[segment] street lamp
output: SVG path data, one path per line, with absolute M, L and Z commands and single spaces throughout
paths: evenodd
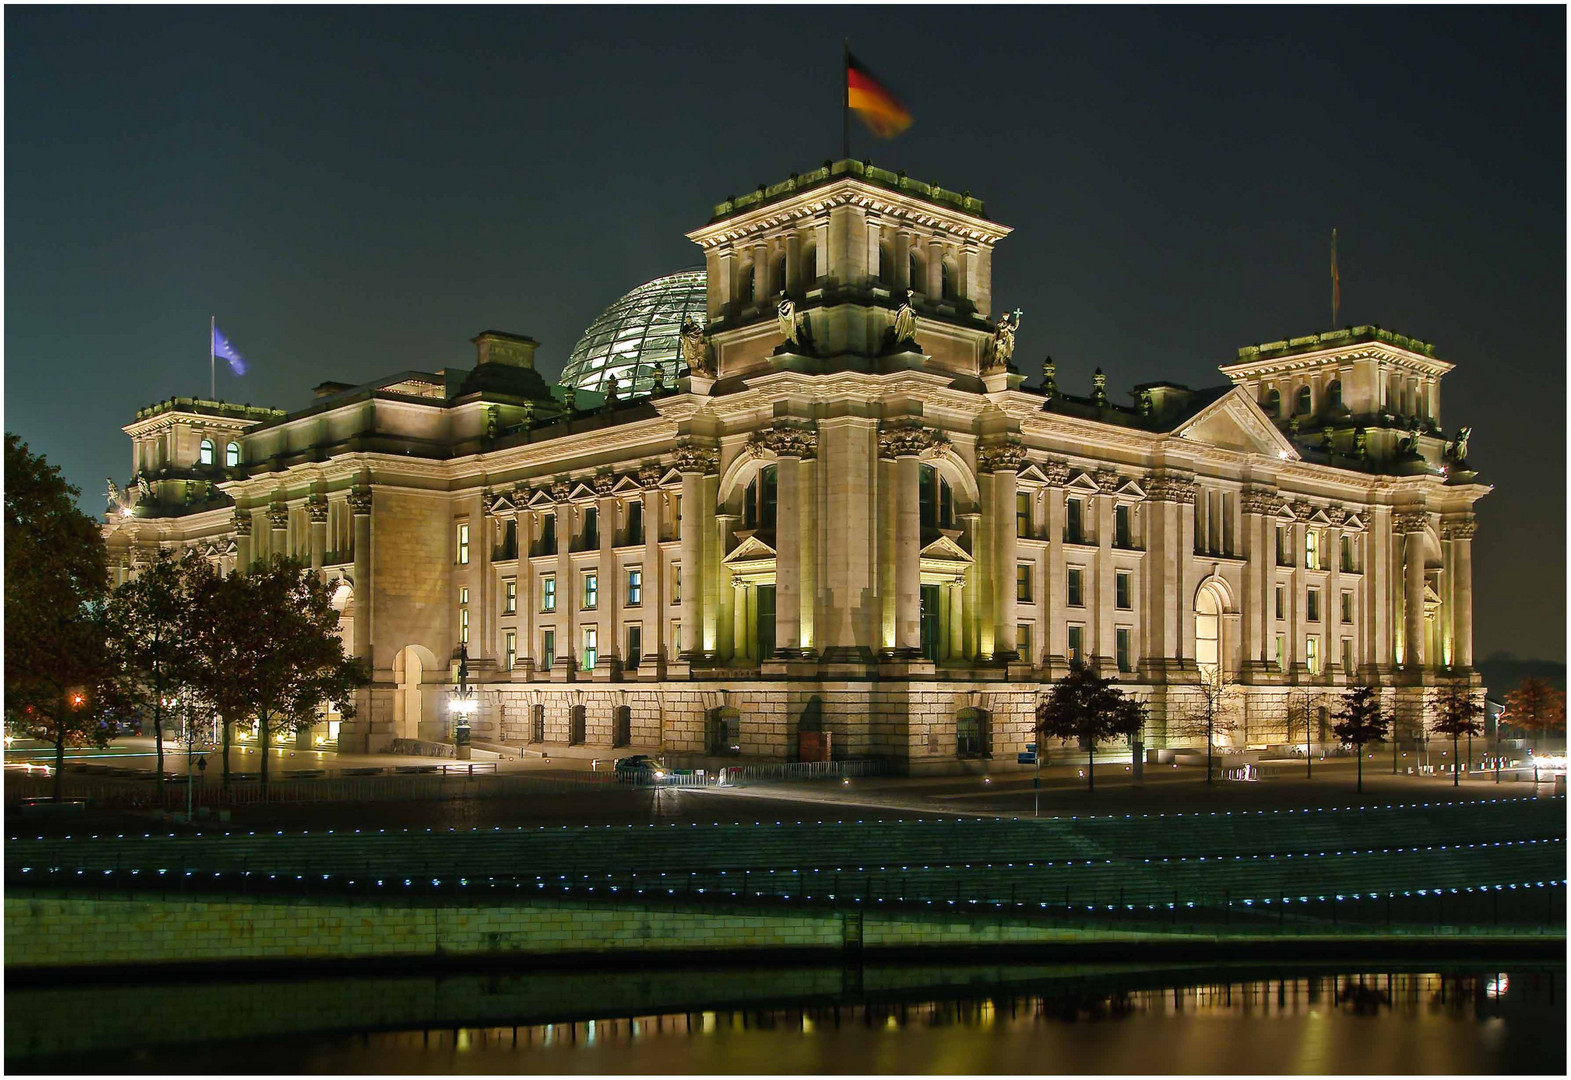
M 466 644 L 460 643 L 456 656 L 457 665 L 456 672 L 457 685 L 453 689 L 449 703 L 449 708 L 455 719 L 453 738 L 456 760 L 468 760 L 470 756 L 470 720 L 476 709 L 477 702 L 473 688 L 468 685 L 468 661 Z

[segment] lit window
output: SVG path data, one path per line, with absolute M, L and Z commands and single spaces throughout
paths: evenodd
M 469 524 L 465 522 L 457 525 L 457 564 L 462 565 L 469 565 Z
M 516 614 L 517 596 L 517 580 L 512 578 L 504 580 L 504 601 L 503 614 Z
M 582 609 L 591 610 L 596 608 L 598 597 L 597 574 L 593 572 L 584 573 L 582 591 Z
M 200 441 L 199 452 L 199 457 L 198 461 L 200 465 L 210 466 L 215 464 L 215 445 L 213 441 L 209 439 L 204 439 Z
M 1283 668 L 1285 659 L 1286 637 L 1283 633 L 1275 635 L 1275 663 L 1279 671 Z
M 1118 609 L 1127 610 L 1131 608 L 1131 571 L 1116 571 L 1115 576 L 1115 604 Z
M 461 609 L 459 613 L 459 638 L 461 643 L 465 644 L 469 644 L 469 613 L 467 609 Z
M 583 633 L 583 657 L 582 670 L 589 672 L 596 666 L 598 652 L 597 647 L 598 634 L 596 628 L 584 628 Z
M 1067 602 L 1069 606 L 1079 607 L 1083 606 L 1083 569 L 1072 567 L 1067 570 Z
M 504 646 L 505 670 L 512 671 L 516 663 L 516 631 L 505 631 L 504 636 Z
M 1313 635 L 1306 637 L 1305 648 L 1305 658 L 1309 672 L 1318 674 L 1320 670 L 1319 638 Z
M 532 707 L 531 720 L 530 741 L 534 743 L 543 743 L 545 730 L 545 705 L 537 704 Z
M 1285 587 L 1278 584 L 1275 588 L 1275 617 L 1283 620 L 1286 616 L 1286 608 Z
M 541 612 L 554 612 L 556 608 L 556 582 L 553 574 L 544 574 L 541 580 Z
M 1066 503 L 1065 541 L 1069 543 L 1080 544 L 1084 542 L 1083 522 L 1083 502 L 1079 499 L 1069 499 Z
M 541 652 L 543 668 L 550 668 L 555 662 L 556 635 L 554 629 L 543 629 L 542 638 L 542 648 Z
M 681 564 L 673 564 L 672 571 L 672 603 L 680 603 L 681 599 L 682 575 L 682 571 Z
M 461 586 L 459 590 L 459 600 L 460 604 L 468 604 L 469 600 L 469 590 L 467 586 Z
M 1032 598 L 1032 567 L 1028 564 L 1017 564 L 1017 601 L 1030 602 Z
M 1032 646 L 1032 625 L 1027 623 L 1017 624 L 1017 650 L 1022 660 L 1028 663 L 1034 663 L 1034 654 Z
M 1276 528 L 1276 549 L 1278 565 L 1291 565 L 1289 557 L 1289 549 L 1285 526 L 1278 524 Z
M 1067 658 L 1071 667 L 1078 668 L 1084 663 L 1083 648 L 1084 626 L 1072 624 L 1068 626 Z
M 1305 532 L 1305 567 L 1309 569 L 1320 569 L 1319 552 L 1319 530 L 1309 527 Z
M 640 625 L 632 625 L 627 628 L 627 646 L 625 667 L 631 670 L 638 668 L 641 661 L 642 635 L 642 629 Z
M 1344 623 L 1353 623 L 1353 611 L 1354 597 L 1352 592 L 1348 590 L 1343 590 L 1341 594 L 1341 621 Z
M 1117 669 L 1121 673 L 1128 673 L 1132 671 L 1131 646 L 1132 631 L 1128 628 L 1120 627 L 1115 630 L 1115 645 Z
M 641 606 L 642 583 L 642 576 L 641 569 L 629 569 L 627 573 L 626 604 L 630 607 L 636 607 Z
M 1026 492 L 1018 492 L 1016 498 L 1016 537 L 1031 537 L 1031 517 L 1030 494 Z
M 237 467 L 240 463 L 240 448 L 238 442 L 228 442 L 226 449 L 226 466 L 230 468 Z

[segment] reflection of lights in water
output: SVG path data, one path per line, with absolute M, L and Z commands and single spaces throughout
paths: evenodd
M 1486 997 L 1497 998 L 1507 991 L 1509 982 L 1508 977 L 1503 974 L 1487 982 L 1485 989 Z
M 587 1032 L 586 1045 L 593 1045 L 596 1040 L 596 1021 L 592 1020 L 587 1022 Z
M 456 1036 L 455 1045 L 456 1049 L 461 1052 L 468 1051 L 471 1047 L 471 1039 L 469 1029 L 459 1029 Z

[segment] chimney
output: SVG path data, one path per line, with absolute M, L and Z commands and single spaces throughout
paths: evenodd
M 471 339 L 477 350 L 477 366 L 497 364 L 533 370 L 534 365 L 534 353 L 539 343 L 529 337 L 500 331 L 486 330 Z

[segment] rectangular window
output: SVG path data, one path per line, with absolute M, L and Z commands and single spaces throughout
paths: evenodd
M 1032 625 L 1028 623 L 1017 624 L 1017 650 L 1022 661 L 1035 665 L 1035 654 L 1033 649 L 1032 632 Z
M 583 546 L 585 550 L 592 550 L 599 547 L 598 521 L 598 510 L 594 507 L 585 508 L 584 517 Z
M 1353 666 L 1352 638 L 1342 638 L 1341 643 L 1341 666 L 1344 674 L 1351 677 L 1354 673 Z
M 504 580 L 504 597 L 503 614 L 516 614 L 517 606 L 517 579 L 510 578 Z
M 1320 622 L 1320 589 L 1316 587 L 1308 587 L 1306 593 L 1306 620 L 1310 622 Z
M 680 563 L 675 563 L 672 568 L 672 603 L 681 603 L 682 569 Z
M 1353 612 L 1354 598 L 1353 593 L 1349 590 L 1343 590 L 1341 594 L 1341 622 L 1345 624 L 1349 624 L 1353 622 Z
M 640 625 L 630 625 L 627 629 L 627 646 L 625 667 L 630 670 L 638 669 L 641 661 L 642 629 Z
M 626 606 L 633 607 L 641 606 L 642 588 L 642 576 L 641 567 L 627 570 L 626 593 Z
M 1128 548 L 1132 547 L 1131 532 L 1131 508 L 1126 504 L 1115 505 L 1114 518 L 1114 545 L 1120 548 Z
M 1352 537 L 1345 534 L 1340 537 L 1340 558 L 1342 572 L 1353 572 L 1352 543 Z
M 466 522 L 457 524 L 457 564 L 462 565 L 468 565 L 470 560 L 469 553 L 469 524 Z
M 1275 663 L 1279 671 L 1282 669 L 1285 661 L 1285 653 L 1286 637 L 1283 633 L 1275 635 Z
M 1307 666 L 1310 672 L 1316 674 L 1320 672 L 1319 638 L 1312 635 L 1305 638 L 1305 657 Z
M 530 741 L 534 743 L 543 743 L 545 731 L 545 705 L 536 704 L 532 710 Z
M 1083 569 L 1071 566 L 1067 571 L 1067 606 L 1083 607 Z
M 598 636 L 596 628 L 584 628 L 583 633 L 583 651 L 582 670 L 586 672 L 592 671 L 596 664 L 598 656 L 597 642 Z
M 1084 662 L 1083 647 L 1084 629 L 1083 625 L 1072 624 L 1068 626 L 1067 659 L 1072 668 L 1079 668 Z
M 543 515 L 541 522 L 540 554 L 557 554 L 557 515 L 553 512 Z
M 1083 520 L 1083 500 L 1071 498 L 1066 501 L 1065 535 L 1064 540 L 1069 543 L 1080 544 L 1084 543 Z
M 1120 627 L 1115 629 L 1115 644 L 1117 669 L 1121 673 L 1128 673 L 1132 671 L 1131 644 L 1132 631 L 1128 628 Z
M 1309 569 L 1321 569 L 1319 558 L 1319 530 L 1312 528 L 1305 528 L 1305 567 Z
M 1277 564 L 1283 566 L 1291 565 L 1289 555 L 1286 526 L 1278 524 L 1276 528 L 1276 552 Z
M 669 646 L 668 656 L 678 656 L 681 646 L 681 625 L 680 620 L 673 620 L 670 624 L 670 632 L 671 636 Z
M 546 628 L 542 633 L 542 647 L 541 651 L 542 667 L 548 669 L 554 664 L 555 660 L 556 635 L 554 629 Z
M 544 574 L 541 578 L 541 611 L 545 613 L 555 612 L 556 608 L 556 583 L 554 574 Z
M 1017 492 L 1016 501 L 1016 537 L 1031 537 L 1031 495 L 1027 492 Z
M 1118 609 L 1127 610 L 1131 609 L 1131 571 L 1115 571 L 1115 604 Z
M 1017 564 L 1017 601 L 1030 602 L 1032 598 L 1032 566 L 1028 564 Z
M 459 614 L 459 639 L 461 643 L 467 644 L 469 641 L 469 612 L 467 608 L 461 608 Z
M 504 652 L 505 670 L 512 671 L 516 663 L 516 644 L 517 638 L 516 631 L 504 631 Z
M 467 586 L 461 586 L 459 592 L 459 603 L 466 606 L 469 602 L 469 590 Z
M 597 607 L 598 589 L 597 572 L 587 572 L 583 575 L 582 588 L 582 610 L 592 610 Z
M 1275 618 L 1280 619 L 1286 618 L 1286 596 L 1285 587 L 1278 584 L 1275 588 Z
M 635 499 L 628 504 L 627 542 L 629 545 L 640 544 L 644 542 L 643 524 L 643 505 L 641 500 Z

